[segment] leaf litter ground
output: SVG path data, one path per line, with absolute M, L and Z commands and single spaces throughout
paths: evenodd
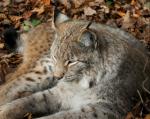
M 139 40 L 143 43 L 150 53 L 150 1 L 146 0 L 69 0 L 57 0 L 57 5 L 55 0 L 2 0 L 0 3 L 0 84 L 5 83 L 5 76 L 9 73 L 15 70 L 16 67 L 22 62 L 22 58 L 21 54 L 10 54 L 9 50 L 5 46 L 3 33 L 4 33 L 6 29 L 12 27 L 16 29 L 20 32 L 28 32 L 32 28 L 40 24 L 49 20 L 52 16 L 52 10 L 54 5 L 63 12 L 71 17 L 75 19 L 83 19 L 90 20 L 116 27 L 123 29 L 128 32 L 135 36 Z M 146 98 L 141 97 L 139 92 L 139 101 L 131 111 L 127 114 L 126 119 L 150 119 L 150 94 L 147 93 Z M 33 118 L 31 113 L 25 115 L 25 119 L 29 119 Z

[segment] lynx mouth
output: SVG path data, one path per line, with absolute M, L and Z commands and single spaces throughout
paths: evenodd
M 61 80 L 64 76 L 64 75 L 60 77 L 54 77 L 54 80 L 58 80 L 57 81 Z

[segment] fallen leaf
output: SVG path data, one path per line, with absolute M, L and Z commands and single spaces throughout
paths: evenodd
M 4 7 L 8 6 L 11 2 L 10 0 L 4 0 L 4 4 L 3 2 Z
M 132 0 L 131 3 L 131 5 L 135 5 L 136 4 L 136 0 Z
M 20 3 L 26 1 L 24 0 L 15 0 L 16 3 Z
M 110 11 L 110 10 L 107 6 L 103 5 L 101 5 L 101 11 L 105 13 L 109 13 Z
M 19 21 L 22 17 L 23 16 L 9 16 L 11 21 L 15 22 Z
M 133 14 L 133 17 L 138 18 L 141 16 L 138 14 Z
M 73 0 L 73 2 L 75 6 L 75 8 L 79 8 L 80 6 L 86 2 L 88 2 L 88 0 Z
M 8 17 L 3 13 L 0 13 L 0 20 L 5 19 Z
M 93 2 L 89 2 L 88 6 L 89 4 L 89 7 L 95 6 L 99 6 L 99 3 Z
M 126 117 L 125 119 L 134 119 L 134 117 L 132 113 L 130 112 L 129 112 Z
M 22 30 L 25 31 L 29 31 L 32 27 L 32 25 L 30 21 L 27 20 L 23 22 L 21 26 Z
M 147 114 L 144 119 L 150 119 L 150 114 Z
M 133 14 L 133 17 L 138 18 L 141 16 L 141 11 L 140 10 L 136 10 Z
M 19 21 L 15 24 L 14 28 L 15 26 L 16 29 L 20 27 L 21 22 Z
M 46 6 L 50 5 L 51 1 L 52 0 L 42 0 L 45 6 L 46 4 Z
M 131 28 L 132 28 L 133 24 L 133 22 L 131 18 L 131 15 L 129 11 L 128 10 L 123 18 L 122 28 L 126 29 Z
M 38 14 L 39 15 L 43 13 L 45 11 L 44 6 L 44 5 L 39 8 L 35 8 L 30 12 L 33 12 L 34 14 L 34 12 Z
M 101 3 L 106 2 L 103 0 L 97 0 L 94 2 Z
M 112 6 L 114 4 L 114 0 L 106 0 L 106 4 L 109 6 Z
M 71 8 L 71 4 L 69 0 L 58 0 L 58 2 L 64 5 L 68 8 Z M 73 3 L 75 2 L 73 1 L 72 1 Z
M 31 22 L 32 26 L 34 27 L 40 24 L 41 22 L 41 21 L 37 19 L 33 19 Z
M 116 9 L 120 9 L 121 7 L 121 5 L 117 3 L 115 3 L 114 6 Z
M 26 19 L 30 18 L 32 14 L 32 12 L 28 11 L 23 14 L 23 18 Z
M 118 14 L 118 15 L 122 17 L 126 15 L 127 14 L 121 11 L 120 11 L 116 13 Z
M 4 47 L 4 43 L 0 43 L 0 49 L 3 49 Z
M 150 0 L 148 3 L 147 1 L 144 5 L 144 9 L 150 9 Z
M 97 13 L 96 12 L 96 11 L 90 7 L 85 7 L 84 9 L 84 13 L 86 16 L 90 16 Z
M 26 117 L 28 119 L 32 119 L 32 113 L 27 113 L 23 116 Z

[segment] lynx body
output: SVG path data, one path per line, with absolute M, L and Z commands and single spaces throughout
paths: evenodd
M 40 65 L 41 68 L 36 67 L 28 73 L 20 76 L 20 80 L 16 79 L 17 83 L 22 81 L 21 86 L 17 85 L 14 88 L 14 82 L 10 82 L 10 87 L 4 92 L 6 93 L 0 92 L 0 117 L 3 119 L 21 119 L 26 113 L 30 112 L 39 119 L 110 119 L 123 119 L 128 111 L 129 111 L 133 105 L 137 95 L 137 90 L 142 91 L 142 82 L 147 78 L 149 82 L 150 74 L 150 66 L 147 54 L 142 45 L 131 35 L 119 29 L 109 27 L 109 26 L 87 21 L 72 20 L 65 16 L 59 13 L 59 14 L 55 16 L 54 22 L 56 35 L 48 55 L 43 56 L 45 61 L 45 65 Z M 51 75 L 55 80 L 55 77 L 62 77 L 54 87 L 50 86 L 53 82 Z M 28 96 L 24 94 L 21 99 L 18 95 L 18 90 L 20 94 L 29 90 L 30 89 L 32 93 Z M 39 88 L 39 84 L 45 87 L 44 84 L 48 84 L 46 79 L 50 79 L 50 83 L 44 88 Z M 42 58 L 38 62 L 41 64 Z M 40 83 L 34 83 L 38 81 Z M 28 81 L 23 81 L 28 79 Z M 37 62 L 36 66 L 38 66 Z

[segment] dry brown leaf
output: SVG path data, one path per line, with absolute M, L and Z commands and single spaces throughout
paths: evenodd
M 73 2 L 75 6 L 75 8 L 78 8 L 79 7 L 86 2 L 88 1 L 86 0 L 73 0 Z
M 8 17 L 3 13 L 0 13 L 0 20 L 5 19 Z
M 0 49 L 3 49 L 4 47 L 4 43 L 0 43 Z
M 23 116 L 26 117 L 28 119 L 32 119 L 32 114 L 31 113 L 27 113 Z
M 10 0 L 4 0 L 4 4 L 3 2 L 4 7 L 8 6 L 11 2 Z
M 96 11 L 90 7 L 85 7 L 84 9 L 84 13 L 86 16 L 90 16 L 97 13 L 96 12 Z
M 126 117 L 125 119 L 134 119 L 134 117 L 132 113 L 130 112 L 129 112 Z
M 133 22 L 131 18 L 131 15 L 129 11 L 127 11 L 127 12 L 123 18 L 123 21 L 122 28 L 126 29 L 131 28 L 132 28 L 133 24 Z
M 28 11 L 26 12 L 24 12 L 23 17 L 25 19 L 27 19 L 31 17 L 32 13 L 33 12 Z
M 138 14 L 133 14 L 133 17 L 138 18 L 141 16 Z
M 58 0 L 59 3 L 62 4 L 68 8 L 71 8 L 71 4 L 69 0 Z
M 68 8 L 71 8 L 72 4 L 75 8 L 78 8 L 83 5 L 86 4 L 86 6 L 89 2 L 93 2 L 93 0 L 57 0 L 58 2 L 64 5 Z
M 105 5 L 101 5 L 101 11 L 105 13 L 109 13 L 110 11 L 109 7 L 108 7 Z
M 43 13 L 45 11 L 44 6 L 44 5 L 39 8 L 35 8 L 30 12 L 33 12 L 34 14 L 34 12 L 38 14 L 39 15 Z
M 136 0 L 132 0 L 131 3 L 131 5 L 135 5 L 136 4 Z
M 150 119 L 150 114 L 147 114 L 144 119 Z
M 15 0 L 16 3 L 20 3 L 26 1 L 24 0 Z
M 16 28 L 16 29 L 20 27 L 21 23 L 19 20 L 18 22 L 16 22 L 14 27 Z
M 97 0 L 94 2 L 101 3 L 106 2 L 103 0 Z
M 42 0 L 45 6 L 46 4 L 46 6 L 50 5 L 51 1 L 52 0 Z
M 15 22 L 19 21 L 22 17 L 23 16 L 9 16 L 11 21 Z
M 150 1 L 147 1 L 144 5 L 144 10 L 147 10 L 145 9 L 150 10 Z
M 127 14 L 121 11 L 120 11 L 118 12 L 117 12 L 119 16 L 123 17 Z

